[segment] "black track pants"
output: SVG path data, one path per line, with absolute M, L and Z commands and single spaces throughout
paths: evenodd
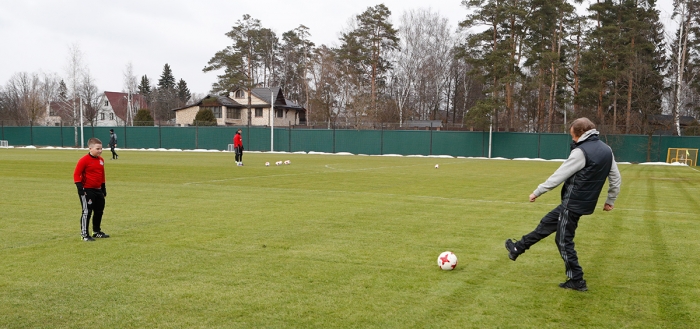
M 90 235 L 89 232 L 89 224 L 90 218 L 94 211 L 94 216 L 92 216 L 93 232 L 101 232 L 101 222 L 105 205 L 105 200 L 102 191 L 98 189 L 85 189 L 86 195 L 80 195 L 80 199 L 82 208 L 82 213 L 80 221 L 81 223 L 81 236 L 85 237 Z
M 236 147 L 234 148 L 235 156 L 235 161 L 238 162 L 242 162 L 243 151 L 240 147 Z
M 110 146 L 110 148 L 112 155 L 112 159 L 116 159 L 118 156 L 118 155 L 115 151 L 115 146 Z
M 583 270 L 579 264 L 574 242 L 575 232 L 581 215 L 572 212 L 559 205 L 542 218 L 535 230 L 523 236 L 521 240 L 516 242 L 516 248 L 524 252 L 536 243 L 555 232 L 555 242 L 565 265 L 567 278 L 575 280 L 579 280 L 583 279 Z

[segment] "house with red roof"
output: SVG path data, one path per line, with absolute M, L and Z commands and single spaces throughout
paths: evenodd
M 102 105 L 97 114 L 96 126 L 123 126 L 128 123 L 130 126 L 138 110 L 143 108 L 147 108 L 146 100 L 144 96 L 139 94 L 132 94 L 131 101 L 128 100 L 128 93 L 120 92 L 115 92 L 105 91 Z M 131 115 L 129 115 L 129 109 L 131 109 Z

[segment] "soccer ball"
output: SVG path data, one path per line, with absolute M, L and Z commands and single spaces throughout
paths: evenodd
M 265 162 L 265 166 L 269 166 L 271 164 L 269 162 Z
M 446 251 L 442 253 L 438 256 L 437 262 L 438 266 L 443 270 L 447 270 L 448 271 L 454 269 L 457 265 L 458 261 L 456 255 L 450 251 Z
M 439 168 L 439 164 L 436 164 L 435 167 L 437 170 Z
M 276 166 L 282 165 L 282 161 L 278 161 L 274 164 L 276 164 Z
M 289 165 L 291 163 L 290 160 L 285 160 L 284 163 L 285 165 Z

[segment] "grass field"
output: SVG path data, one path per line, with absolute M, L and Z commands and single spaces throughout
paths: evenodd
M 559 188 L 529 204 L 526 197 L 559 166 L 558 162 L 503 161 L 488 160 L 246 153 L 244 167 L 235 167 L 232 153 L 159 152 L 121 151 L 119 161 L 106 160 L 108 196 L 102 229 L 113 237 L 89 243 L 79 240 L 80 203 L 71 177 L 76 162 L 86 151 L 0 149 L 0 328 L 532 328 L 697 328 L 700 322 L 700 269 L 699 254 L 700 172 L 688 167 L 620 165 L 624 185 L 615 210 L 582 217 L 575 242 L 590 290 L 584 293 L 560 289 L 557 284 L 565 280 L 563 265 L 551 236 L 512 263 L 503 246 L 505 238 L 517 238 L 533 229 L 541 217 L 559 202 Z M 448 249 L 456 253 L 460 263 L 453 272 L 440 271 L 435 263 L 439 253 Z M 290 166 L 274 166 L 275 161 L 291 159 Z

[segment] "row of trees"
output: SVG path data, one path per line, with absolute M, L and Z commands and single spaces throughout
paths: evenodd
M 163 68 L 162 73 L 156 85 L 153 85 L 147 75 L 143 75 L 136 89 L 139 94 L 143 95 L 149 108 L 151 110 L 154 120 L 159 121 L 165 121 L 174 119 L 173 109 L 185 106 L 194 100 L 192 94 L 185 81 L 181 78 L 176 84 L 176 80 L 168 63 L 166 63 Z
M 244 14 L 226 34 L 232 42 L 212 57 L 203 70 L 218 74 L 211 91 L 225 95 L 238 88 L 282 86 L 286 97 L 306 107 L 308 124 L 404 123 L 409 120 L 435 120 L 482 129 L 492 125 L 499 130 L 559 132 L 572 117 L 589 116 L 603 129 L 615 133 L 648 133 L 650 117 L 670 113 L 677 135 L 680 131 L 681 116 L 699 116 L 700 82 L 700 0 L 674 0 L 674 19 L 679 24 L 673 35 L 666 35 L 654 0 L 597 0 L 585 5 L 579 0 L 463 0 L 463 4 L 469 13 L 456 29 L 447 19 L 428 9 L 405 11 L 392 24 L 392 12 L 382 3 L 352 17 L 341 33 L 337 45 L 314 45 L 308 28 L 302 25 L 279 36 L 256 19 Z M 16 74 L 0 91 L 0 119 L 35 120 L 47 102 L 61 97 L 71 104 L 72 114 L 76 113 L 75 99 L 98 99 L 94 80 L 83 66 L 78 49 L 72 49 L 65 80 L 54 74 Z M 137 93 L 144 95 L 153 118 L 160 121 L 172 119 L 172 109 L 196 101 L 182 79 L 177 82 L 169 65 L 165 65 L 158 81 L 154 83 L 144 74 L 138 82 L 129 63 L 125 71 L 124 90 L 130 95 Z
M 316 46 L 309 41 L 310 34 L 305 25 L 284 33 L 281 38 L 249 15 L 244 15 L 227 34 L 233 42 L 212 57 L 204 70 L 220 72 L 212 90 L 225 94 L 237 88 L 249 89 L 258 86 L 281 86 L 289 98 L 307 107 L 309 124 L 365 121 L 390 123 L 429 119 L 484 128 L 491 124 L 501 130 L 559 132 L 572 117 L 589 116 L 604 129 L 617 133 L 648 133 L 648 121 L 653 115 L 672 114 L 678 134 L 679 118 L 684 115 L 696 116 L 700 110 L 695 104 L 700 91 L 697 75 L 700 69 L 700 0 L 675 0 L 675 17 L 681 24 L 675 35 L 666 35 L 654 0 L 597 0 L 586 7 L 587 15 L 579 14 L 582 2 L 562 0 L 467 0 L 462 2 L 469 12 L 456 31 L 443 16 L 426 9 L 408 11 L 399 16 L 397 28 L 390 22 L 391 12 L 385 5 L 377 5 L 356 16 L 341 34 L 338 46 Z
M 98 89 L 94 77 L 88 68 L 83 65 L 83 55 L 78 45 L 70 45 L 67 63 L 65 79 L 54 73 L 36 73 L 18 72 L 11 76 L 4 87 L 0 85 L 0 120 L 5 124 L 21 124 L 42 125 L 55 124 L 47 120 L 50 115 L 67 119 L 66 124 L 77 126 L 81 123 L 79 118 L 83 118 L 83 123 L 94 124 L 100 107 L 103 101 L 104 94 Z M 78 130 L 74 129 L 75 145 L 78 145 Z
M 60 122 L 64 125 L 79 126 L 81 116 L 85 125 L 93 125 L 97 123 L 100 111 L 105 101 L 105 92 L 97 87 L 96 80 L 85 63 L 83 54 L 77 45 L 71 44 L 64 77 L 54 73 L 35 73 L 19 72 L 12 75 L 4 86 L 0 86 L 0 120 L 9 124 L 24 124 L 31 123 L 35 125 L 55 124 L 49 121 L 49 117 L 61 117 Z M 169 65 L 165 64 L 157 84 L 152 84 L 146 75 L 142 75 L 140 83 L 137 83 L 132 64 L 128 62 L 123 73 L 124 83 L 122 92 L 126 93 L 129 106 L 125 120 L 130 125 L 138 121 L 135 117 L 138 110 L 146 110 L 152 123 L 154 119 L 162 122 L 174 119 L 172 108 L 181 107 L 195 100 L 183 78 L 177 82 Z M 135 94 L 142 94 L 146 100 L 146 108 L 140 108 L 134 98 Z

